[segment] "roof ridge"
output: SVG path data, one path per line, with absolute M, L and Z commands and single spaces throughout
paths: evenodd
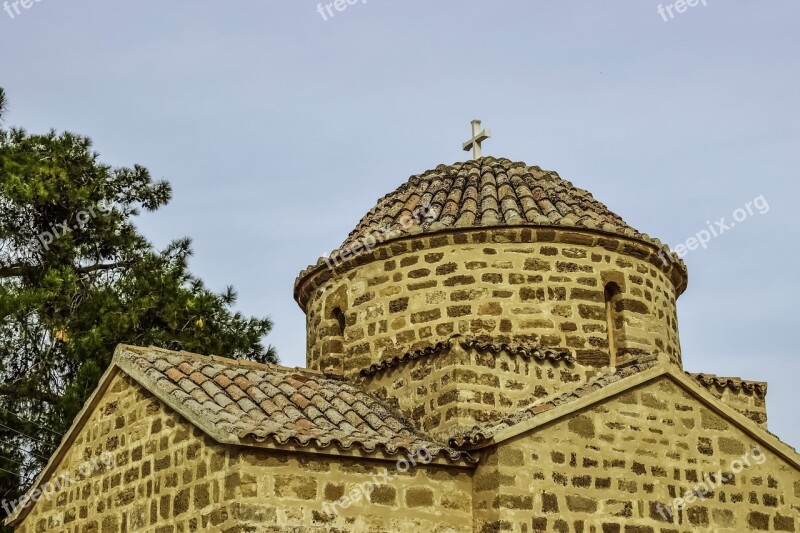
M 181 356 L 207 362 L 217 362 L 225 365 L 258 370 L 278 370 L 331 379 L 342 380 L 340 376 L 302 367 L 291 367 L 273 363 L 261 363 L 253 360 L 227 357 L 211 354 L 206 355 L 182 350 L 173 350 L 153 345 L 147 347 L 124 344 L 120 344 L 117 349 L 118 353 L 122 350 L 129 350 L 143 356 L 150 352 L 155 351 L 167 354 L 173 356 Z

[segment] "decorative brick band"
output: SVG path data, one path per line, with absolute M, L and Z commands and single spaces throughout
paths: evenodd
M 464 349 L 473 349 L 479 352 L 490 352 L 496 354 L 504 351 L 511 355 L 527 359 L 550 360 L 554 362 L 563 361 L 572 364 L 577 360 L 569 350 L 550 350 L 523 344 L 513 345 L 506 343 L 495 343 L 476 338 L 466 338 L 459 335 L 454 335 L 447 339 L 424 348 L 405 353 L 400 356 L 391 358 L 372 365 L 360 371 L 361 377 L 369 377 L 386 370 L 400 366 L 408 362 L 427 357 L 437 356 L 453 347 L 455 341 Z

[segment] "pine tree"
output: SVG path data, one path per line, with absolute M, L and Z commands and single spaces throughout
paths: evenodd
M 144 209 L 152 212 L 167 204 L 172 194 L 168 182 L 154 181 L 144 167 L 113 168 L 100 162 L 88 138 L 70 133 L 30 134 L 21 129 L 0 129 L 0 500 L 18 499 L 49 457 L 108 367 L 116 345 L 122 343 L 242 357 L 264 362 L 277 362 L 275 350 L 261 342 L 273 325 L 268 318 L 249 318 L 232 310 L 237 294 L 230 288 L 216 294 L 189 272 L 190 240 L 181 238 L 159 252 L 138 232 L 132 220 Z M 0 120 L 5 120 L 6 94 L 0 88 Z

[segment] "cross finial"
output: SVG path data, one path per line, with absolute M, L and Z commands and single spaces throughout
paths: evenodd
M 482 156 L 481 145 L 482 142 L 491 136 L 491 132 L 487 129 L 481 130 L 481 121 L 477 119 L 471 121 L 472 127 L 472 138 L 463 144 L 464 151 L 473 150 L 473 159 L 477 159 Z

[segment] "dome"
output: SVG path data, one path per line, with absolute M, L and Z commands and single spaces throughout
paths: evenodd
M 336 252 L 357 246 L 372 236 L 383 242 L 412 234 L 478 227 L 528 226 L 571 227 L 619 235 L 643 241 L 664 248 L 661 242 L 637 231 L 595 198 L 587 191 L 577 188 L 554 172 L 503 158 L 484 157 L 479 159 L 450 165 L 440 165 L 434 169 L 412 177 L 404 184 L 378 201 L 376 206 L 365 215 Z M 395 229 L 393 233 L 387 233 L 387 229 Z
M 307 290 L 302 287 L 306 281 L 320 273 L 319 282 L 330 277 L 339 265 L 369 261 L 370 253 L 378 246 L 407 238 L 414 238 L 431 234 L 486 229 L 523 228 L 527 227 L 586 232 L 609 236 L 618 240 L 642 242 L 655 253 L 681 294 L 687 285 L 686 267 L 681 258 L 660 241 L 636 230 L 587 191 L 576 187 L 555 172 L 502 158 L 482 157 L 475 160 L 439 166 L 411 178 L 394 191 L 384 196 L 360 221 L 338 248 L 301 272 L 295 282 L 295 298 L 304 309 Z M 635 247 L 625 253 L 641 254 L 650 252 L 633 251 Z
M 598 368 L 650 353 L 665 352 L 675 364 L 681 364 L 676 301 L 687 285 L 686 266 L 661 243 L 638 231 L 587 192 L 560 178 L 555 172 L 504 159 L 485 157 L 434 169 L 415 176 L 376 203 L 337 250 L 300 274 L 295 283 L 294 296 L 307 318 L 307 362 L 312 369 L 338 368 L 348 374 L 408 355 L 460 336 L 497 344 L 533 346 L 544 349 L 571 349 L 580 364 Z

